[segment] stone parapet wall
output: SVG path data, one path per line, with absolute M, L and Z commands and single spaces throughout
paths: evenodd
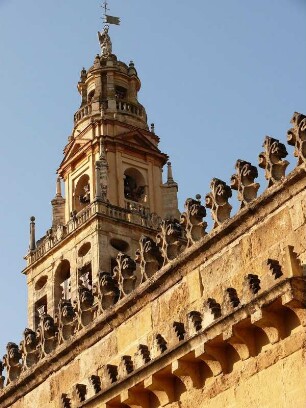
M 119 252 L 113 273 L 99 273 L 93 291 L 87 295 L 95 298 L 89 308 L 80 296 L 72 319 L 57 325 L 52 316 L 41 322 L 33 351 L 10 343 L 4 361 L 9 381 L 0 393 L 0 407 L 31 407 L 34 399 L 38 406 L 71 408 L 78 407 L 139 407 L 148 408 L 161 406 L 187 408 L 197 403 L 200 407 L 221 406 L 235 407 L 250 406 L 288 407 L 294 402 L 296 407 L 304 407 L 306 402 L 305 384 L 306 304 L 306 210 L 305 155 L 303 117 L 295 115 L 293 119 L 294 128 L 289 131 L 289 143 L 295 143 L 298 166 L 285 178 L 284 146 L 274 139 L 265 139 L 265 152 L 261 154 L 261 167 L 265 167 L 269 188 L 256 199 L 257 188 L 254 184 L 254 171 L 247 165 L 249 178 L 246 183 L 240 161 L 237 165 L 237 176 L 232 185 L 240 194 L 241 210 L 230 219 L 230 188 L 221 180 L 213 179 L 210 192 L 206 197 L 206 206 L 211 209 L 215 226 L 209 234 L 205 233 L 205 209 L 198 199 L 188 199 L 181 220 L 162 220 L 156 240 L 143 236 L 140 240 L 135 260 Z M 81 318 L 85 312 L 90 314 L 87 324 L 77 329 L 63 342 L 59 342 L 61 331 Z M 24 369 L 25 356 L 38 352 L 33 364 Z M 272 376 L 273 387 L 270 394 L 266 387 Z M 246 192 L 249 185 L 252 192 Z

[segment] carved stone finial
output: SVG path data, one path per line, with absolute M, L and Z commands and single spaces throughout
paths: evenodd
M 294 146 L 295 148 L 294 152 L 294 156 L 298 158 L 298 165 L 305 164 L 306 162 L 306 116 L 300 113 L 295 112 L 290 122 L 293 126 L 287 133 L 287 140 L 288 144 Z
M 61 184 L 61 180 L 60 177 L 58 177 L 56 183 L 56 197 L 58 197 L 62 198 Z
M 203 219 L 206 215 L 206 209 L 201 203 L 199 199 L 188 198 L 185 203 L 185 212 L 181 214 L 180 223 L 182 225 L 186 228 L 185 229 L 187 240 L 187 247 L 189 247 L 206 235 L 205 231 L 207 224 Z
M 39 358 L 38 341 L 36 334 L 32 329 L 26 328 L 23 333 L 23 339 L 20 344 L 20 349 L 22 353 L 23 357 L 23 361 L 24 369 L 30 368 L 32 366 L 37 363 Z
M 242 160 L 237 160 L 235 167 L 237 172 L 231 178 L 231 188 L 238 191 L 238 199 L 241 203 L 240 208 L 242 208 L 257 197 L 257 192 L 259 188 L 259 184 L 254 182 L 254 179 L 258 177 L 258 173 L 257 168 L 250 163 Z
M 7 385 L 12 382 L 16 380 L 20 376 L 22 368 L 22 366 L 20 362 L 22 356 L 20 351 L 18 347 L 15 343 L 9 342 L 6 347 L 7 353 L 4 355 L 3 360 L 4 366 L 6 367 L 7 375 L 7 381 L 6 383 Z
M 118 301 L 120 294 L 117 281 L 112 276 L 110 273 L 102 271 L 98 273 L 98 283 L 94 285 L 95 294 L 98 298 L 99 309 L 99 313 L 101 313 L 107 309 L 112 306 Z
M 288 155 L 285 145 L 279 142 L 279 140 L 266 136 L 263 145 L 265 151 L 259 154 L 259 167 L 265 169 L 265 177 L 268 181 L 268 187 L 272 186 L 272 185 L 281 180 L 285 177 L 285 172 L 289 162 L 283 159 Z
M 55 324 L 53 317 L 47 314 L 42 314 L 40 319 L 40 323 L 37 329 L 36 333 L 39 340 L 40 358 L 43 358 L 54 350 L 57 344 L 58 336 L 57 326 Z
M 211 209 L 212 217 L 214 221 L 214 228 L 221 224 L 229 218 L 232 207 L 228 202 L 228 200 L 232 195 L 231 188 L 223 181 L 217 178 L 213 178 L 210 185 L 211 192 L 206 195 L 205 199 L 206 203 L 206 207 Z
M 132 292 L 135 288 L 136 284 L 136 273 L 135 275 L 136 267 L 136 263 L 131 257 L 127 255 L 122 253 L 118 253 L 116 260 L 118 265 L 114 269 L 114 276 L 117 280 L 119 285 L 120 292 L 120 296 L 127 295 Z
M 152 277 L 158 270 L 162 266 L 163 260 L 161 254 L 157 245 L 152 238 L 142 235 L 139 241 L 140 247 L 136 252 L 135 262 L 140 263 L 140 269 L 142 277 L 141 282 L 142 282 Z
M 169 261 L 173 260 L 178 256 L 181 246 L 180 240 L 181 234 L 181 228 L 180 224 L 176 221 L 168 220 L 162 220 L 160 227 L 160 232 L 157 234 L 156 239 L 157 244 L 160 248 L 162 256 L 164 260 L 163 265 L 167 264 Z
M 172 168 L 171 162 L 167 162 L 167 184 L 173 184 L 174 182 Z
M 96 309 L 94 302 L 94 296 L 92 290 L 88 287 L 81 285 L 78 289 L 78 293 L 77 300 L 73 302 L 76 311 L 77 321 L 77 330 L 79 330 L 86 326 L 93 320 Z
M 100 32 L 98 32 L 98 36 L 100 44 L 101 50 L 101 56 L 105 58 L 108 58 L 112 53 L 112 43 L 109 34 L 108 35 L 109 27 L 106 25 L 105 25 L 102 33 Z
M 36 217 L 32 216 L 30 218 L 30 238 L 29 249 L 30 251 L 34 251 L 36 248 L 35 230 L 35 218 Z
M 74 334 L 76 327 L 76 314 L 72 304 L 70 300 L 65 299 L 61 299 L 59 303 L 58 310 L 58 322 L 59 340 L 59 344 L 69 339 Z

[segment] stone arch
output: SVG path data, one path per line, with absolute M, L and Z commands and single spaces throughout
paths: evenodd
M 54 277 L 54 303 L 55 309 L 57 308 L 60 300 L 64 299 L 68 300 L 71 299 L 71 273 L 70 262 L 67 260 L 62 260 L 56 269 Z
M 78 212 L 88 205 L 90 202 L 90 180 L 89 175 L 85 174 L 83 174 L 77 181 L 75 185 L 74 192 L 74 207 L 73 209 L 77 212 Z
M 142 203 L 145 203 L 147 200 L 147 188 L 145 179 L 142 173 L 138 169 L 130 167 L 125 170 L 124 175 L 124 196 L 126 200 Z

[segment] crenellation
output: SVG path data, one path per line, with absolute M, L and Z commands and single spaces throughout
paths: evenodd
M 32 330 L 28 328 L 26 328 L 23 333 L 23 339 L 20 343 L 20 347 L 19 347 L 23 357 L 23 370 L 29 369 L 31 367 L 38 362 L 39 358 L 38 339 L 36 333 Z
M 295 111 L 291 120 L 292 128 L 288 130 L 287 135 L 287 141 L 289 145 L 294 146 L 295 150 L 294 151 L 294 155 L 298 160 L 297 165 L 301 165 L 306 163 L 306 116 Z
M 203 219 L 206 215 L 206 211 L 205 206 L 201 205 L 200 196 L 196 199 L 188 198 L 185 203 L 185 212 L 181 214 L 180 224 L 184 226 L 187 240 L 187 247 L 189 247 L 204 237 L 206 233 L 205 230 L 207 227 L 207 223 Z
M 11 342 L 9 342 L 6 347 L 6 353 L 3 357 L 3 364 L 6 369 L 7 377 L 6 385 L 7 385 L 16 380 L 20 375 L 22 371 L 22 365 L 20 361 L 22 359 L 22 355 L 19 348 L 15 343 Z
M 162 220 L 160 227 L 160 232 L 156 236 L 156 240 L 157 244 L 160 248 L 161 254 L 163 258 L 163 265 L 165 265 L 172 260 L 176 259 L 181 249 L 183 244 L 181 239 L 182 235 L 182 229 L 179 223 L 175 219 L 174 221 L 170 220 Z
M 211 209 L 211 215 L 214 222 L 214 228 L 220 225 L 230 218 L 230 214 L 232 207 L 228 202 L 228 200 L 232 195 L 231 188 L 223 181 L 217 178 L 213 178 L 210 185 L 211 192 L 206 195 L 205 200 L 207 208 Z
M 236 170 L 236 174 L 231 176 L 231 188 L 238 191 L 238 195 L 237 197 L 240 202 L 240 208 L 242 208 L 252 201 L 257 198 L 257 192 L 260 186 L 259 184 L 254 181 L 258 176 L 257 168 L 250 163 L 246 161 L 238 159 L 235 166 Z
M 268 182 L 268 187 L 270 187 L 276 183 L 284 179 L 286 169 L 289 164 L 288 160 L 283 160 L 288 154 L 285 145 L 278 140 L 270 137 L 266 136 L 263 144 L 264 152 L 260 153 L 258 158 L 259 162 L 259 166 L 265 170 L 265 177 Z
M 135 289 L 136 285 L 136 280 L 137 278 L 135 273 L 136 271 L 136 264 L 134 260 L 129 256 L 123 253 L 119 253 L 116 258 L 117 264 L 113 271 L 115 280 L 117 280 L 120 292 L 120 298 L 131 293 Z

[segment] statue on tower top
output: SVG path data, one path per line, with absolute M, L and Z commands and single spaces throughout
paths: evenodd
M 109 27 L 108 25 L 105 25 L 102 33 L 100 32 L 98 32 L 98 36 L 100 44 L 101 50 L 101 55 L 105 57 L 108 57 L 111 53 L 112 55 L 112 43 L 110 37 L 108 33 Z

